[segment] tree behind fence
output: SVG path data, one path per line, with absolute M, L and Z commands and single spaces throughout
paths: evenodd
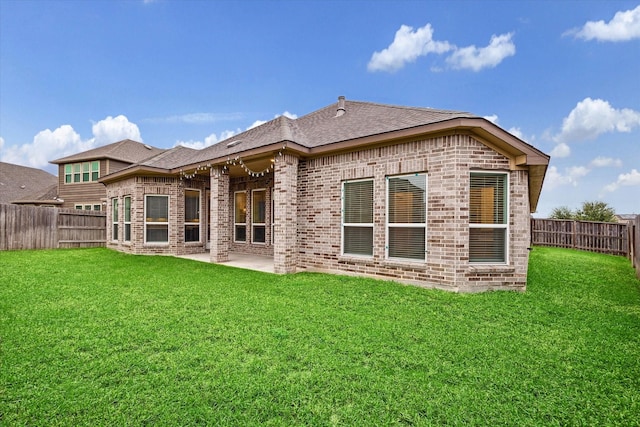
M 630 240 L 632 227 L 626 224 L 568 220 L 542 219 L 532 218 L 531 223 L 531 237 L 533 245 L 571 248 L 616 255 L 629 256 L 631 252 Z
M 0 204 L 0 250 L 38 249 L 86 247 L 106 246 L 106 214 L 102 212 L 14 205 L 8 204 Z

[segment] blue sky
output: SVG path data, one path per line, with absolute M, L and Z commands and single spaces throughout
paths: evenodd
M 545 216 L 557 205 L 577 209 L 585 200 L 603 200 L 622 213 L 640 213 L 640 2 L 618 1 L 244 1 L 26 1 L 0 0 L 0 157 L 1 161 L 42 168 L 57 173 L 48 161 L 128 137 L 165 149 L 179 144 L 202 148 L 281 114 L 298 117 L 335 102 L 340 94 L 354 100 L 467 111 L 486 117 L 552 157 L 536 216 Z

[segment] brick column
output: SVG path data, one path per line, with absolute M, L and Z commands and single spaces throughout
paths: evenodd
M 275 210 L 274 215 L 274 272 L 279 273 L 294 273 L 296 269 L 298 253 L 297 236 L 297 194 L 298 160 L 296 156 L 289 154 L 284 154 L 277 158 L 274 167 L 274 183 L 273 194 Z
M 210 249 L 211 262 L 215 263 L 228 261 L 230 241 L 229 235 L 230 231 L 229 216 L 229 208 L 232 202 L 229 199 L 229 190 L 230 182 L 228 174 L 223 174 L 223 168 L 220 166 L 213 166 L 210 171 L 211 200 L 210 201 L 210 219 L 209 223 L 211 240 Z

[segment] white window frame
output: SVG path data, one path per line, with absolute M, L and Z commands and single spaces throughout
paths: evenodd
M 100 161 L 94 161 L 88 161 L 76 163 L 68 163 L 64 165 L 64 184 L 78 184 L 96 182 L 100 179 Z M 87 179 L 85 179 L 85 174 L 87 174 Z
M 95 211 L 102 211 L 102 204 L 98 202 L 94 203 L 78 203 L 74 205 L 74 209 L 78 210 Z M 97 207 L 98 209 L 95 208 Z
M 234 192 L 234 227 L 233 231 L 234 235 L 234 242 L 239 243 L 247 243 L 247 223 L 246 219 L 247 213 L 247 201 L 248 203 L 247 191 L 243 190 L 244 191 L 238 191 Z M 244 222 L 236 222 L 237 216 L 237 208 L 238 210 L 236 195 L 242 192 L 245 196 L 245 203 Z M 237 240 L 237 226 L 245 226 L 245 240 Z
M 112 212 L 111 210 L 112 226 L 112 231 L 111 238 L 112 236 L 112 241 L 117 242 L 119 239 L 119 198 L 115 197 L 111 199 Z
M 184 227 L 185 235 L 184 233 L 185 239 L 185 243 L 200 243 L 202 242 L 202 219 L 201 214 L 202 210 L 201 207 L 202 201 L 201 194 L 201 190 L 192 188 L 185 188 L 185 208 Z M 186 215 L 186 191 L 197 192 L 198 194 L 198 205 L 197 209 L 198 221 L 197 223 L 193 222 L 187 222 Z M 187 242 L 186 237 L 186 228 L 190 225 L 192 226 L 197 225 L 198 227 L 198 240 L 194 241 L 189 241 Z
M 374 249 L 375 245 L 374 222 L 368 223 L 346 223 L 345 220 L 346 204 L 345 185 L 357 182 L 371 182 L 373 187 L 371 204 L 372 202 L 372 209 L 375 210 L 375 182 L 373 178 L 366 178 L 364 179 L 346 180 L 342 182 L 341 189 L 341 255 L 346 256 L 360 257 L 369 258 L 373 258 Z M 371 255 L 345 252 L 345 227 L 352 227 L 371 228 L 373 238 L 372 240 Z M 373 214 L 372 216 L 372 222 L 373 220 Z
M 506 171 L 472 170 L 469 177 L 469 212 L 471 208 L 471 189 L 470 184 L 472 175 L 502 175 L 506 176 L 505 203 L 505 224 L 489 224 L 471 223 L 471 218 L 469 218 L 469 228 L 484 229 L 505 229 L 505 246 L 504 250 L 505 256 L 505 260 L 501 262 L 487 261 L 471 261 L 471 254 L 469 254 L 469 263 L 476 265 L 509 265 L 509 255 L 510 242 L 509 238 L 510 234 L 510 229 L 509 225 L 510 219 L 510 174 Z M 469 251 L 471 250 L 469 239 Z
M 123 233 L 123 241 L 127 242 L 131 242 L 131 226 L 132 200 L 132 196 L 125 196 L 123 199 L 123 222 L 124 226 Z M 129 200 L 129 219 L 127 222 L 127 200 Z M 126 231 L 128 227 L 128 232 Z
M 398 175 L 386 176 L 385 181 L 386 186 L 385 191 L 385 202 L 386 206 L 385 225 L 385 259 L 390 260 L 417 263 L 424 263 L 427 259 L 427 249 L 428 241 L 427 237 L 428 209 L 428 174 L 424 172 L 420 173 L 414 173 Z M 389 220 L 390 215 L 389 182 L 392 179 L 407 177 L 411 177 L 412 176 L 424 176 L 425 180 L 425 187 L 424 208 L 425 218 L 424 223 L 390 223 Z M 411 258 L 393 257 L 389 255 L 389 250 L 390 228 L 424 228 L 424 255 L 423 259 Z
M 169 196 L 160 194 L 146 194 L 144 202 L 144 243 L 150 245 L 168 245 L 170 240 L 169 233 L 169 223 L 171 206 L 170 205 Z M 148 202 L 148 197 L 163 197 L 167 199 L 167 222 L 147 221 L 148 215 L 147 216 Z M 152 241 L 150 243 L 147 239 L 147 229 L 148 225 L 163 225 L 167 227 L 167 241 Z
M 267 241 L 266 234 L 266 221 L 267 211 L 266 213 L 267 205 L 267 193 L 266 188 L 258 188 L 251 191 L 251 240 L 252 244 L 261 245 L 266 245 Z M 255 213 L 254 210 L 255 209 L 254 200 L 255 193 L 259 192 L 263 192 L 264 194 L 265 211 L 264 214 L 264 222 L 253 222 Z M 255 241 L 255 227 L 260 226 L 264 228 L 264 234 L 265 238 L 263 242 Z

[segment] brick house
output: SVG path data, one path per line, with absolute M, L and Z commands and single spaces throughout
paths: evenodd
M 104 185 L 99 182 L 100 178 L 165 151 L 136 141 L 127 139 L 55 160 L 49 162 L 58 165 L 58 174 L 57 197 L 62 201 L 58 207 L 76 209 L 102 211 L 106 205 L 106 193 Z
M 106 185 L 107 199 L 108 247 L 135 254 L 184 254 L 210 252 L 211 263 L 226 261 L 231 252 L 272 256 L 276 273 L 291 273 L 304 270 L 373 276 L 421 286 L 468 292 L 496 289 L 525 290 L 527 273 L 530 215 L 536 208 L 550 157 L 481 117 L 462 112 L 385 105 L 347 100 L 340 96 L 338 102 L 294 120 L 283 116 L 202 150 L 177 147 L 99 179 Z

